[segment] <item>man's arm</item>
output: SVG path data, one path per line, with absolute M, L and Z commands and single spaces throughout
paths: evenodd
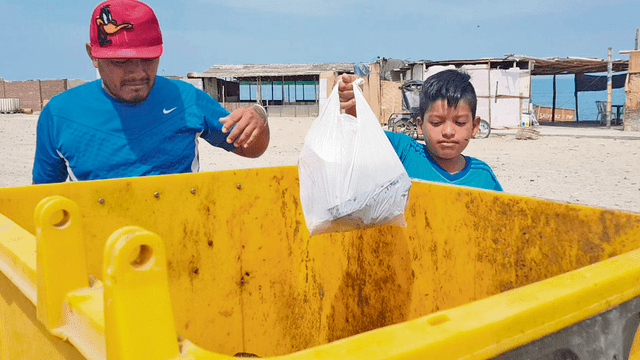
M 36 149 L 34 158 L 34 162 L 32 170 L 32 184 L 39 184 L 59 182 L 64 182 L 67 178 L 68 174 L 64 159 L 61 158 L 55 147 L 53 137 L 54 137 L 53 122 L 49 106 L 48 104 L 42 111 L 38 119 L 36 131 Z
M 233 128 L 227 137 L 227 143 L 233 143 L 236 148 L 233 152 L 241 156 L 252 158 L 256 158 L 262 155 L 267 149 L 270 139 L 270 132 L 266 113 L 262 107 L 258 105 L 253 105 L 252 107 L 239 109 L 227 116 L 219 120 L 223 125 L 222 132 L 227 133 L 229 129 Z

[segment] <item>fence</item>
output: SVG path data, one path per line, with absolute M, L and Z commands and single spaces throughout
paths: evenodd
M 310 105 L 269 105 L 267 109 L 269 116 L 276 117 L 317 117 L 319 114 L 319 109 L 317 104 L 312 104 Z
M 265 106 L 270 117 L 317 117 L 319 114 L 319 106 L 315 102 L 307 105 L 293 105 L 289 104 L 285 105 L 269 105 Z M 221 105 L 230 112 L 236 111 L 236 109 L 250 106 L 252 102 L 226 102 Z

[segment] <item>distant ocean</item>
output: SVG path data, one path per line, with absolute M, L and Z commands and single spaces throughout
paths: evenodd
M 553 76 L 532 76 L 531 102 L 535 105 L 552 106 L 553 102 Z M 596 101 L 607 101 L 607 91 L 598 91 L 596 92 L 582 92 L 578 93 L 579 115 L 579 120 L 582 121 L 596 120 L 598 112 L 596 105 Z M 556 107 L 561 108 L 575 109 L 574 80 L 574 75 L 562 75 L 556 77 Z M 624 88 L 612 89 L 612 105 L 618 104 L 623 105 L 625 101 L 625 93 Z M 597 74 L 601 76 L 607 74 Z

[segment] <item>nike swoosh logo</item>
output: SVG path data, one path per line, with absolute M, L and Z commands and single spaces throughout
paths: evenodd
M 175 110 L 178 107 L 174 107 L 174 108 L 167 110 L 168 109 L 163 109 L 163 113 L 166 114 L 168 114 Z

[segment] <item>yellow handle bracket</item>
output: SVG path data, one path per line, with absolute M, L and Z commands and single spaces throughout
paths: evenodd
M 80 210 L 75 202 L 64 197 L 55 195 L 45 198 L 37 205 L 34 214 L 36 233 L 36 250 L 37 317 L 53 334 L 65 338 L 62 334 L 56 332 L 55 330 L 64 324 L 64 309 L 67 293 L 74 290 L 87 287 L 89 280 L 87 272 L 86 257 L 82 235 L 82 228 Z
M 105 246 L 103 270 L 105 327 L 107 359 L 170 359 L 179 355 L 178 341 L 174 323 L 167 277 L 165 248 L 161 238 L 155 234 L 136 226 L 128 226 L 119 229 L 110 236 Z

